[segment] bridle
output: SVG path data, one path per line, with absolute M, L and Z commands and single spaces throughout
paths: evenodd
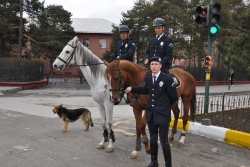
M 75 47 L 69 44 L 66 44 L 72 47 L 74 49 L 70 56 L 68 57 L 66 61 L 59 57 L 57 57 L 59 60 L 63 62 L 66 66 L 67 67 L 72 59 L 73 59 L 73 56 L 77 47 L 76 45 Z
M 113 71 L 118 71 L 119 73 L 119 88 L 117 89 L 110 89 L 110 91 L 119 91 L 120 94 L 122 98 L 125 98 L 124 99 L 126 102 L 127 104 L 128 100 L 128 96 L 127 98 L 127 100 L 124 96 L 126 87 L 129 86 L 129 82 L 127 81 L 125 81 L 124 76 L 120 69 L 120 68 L 116 69 Z M 139 106 L 143 109 L 143 107 L 139 104 L 138 99 L 140 95 L 140 94 L 135 95 L 135 94 L 132 93 L 133 97 L 133 100 L 129 103 L 132 104 L 134 100 L 135 101 L 136 101 Z M 138 84 L 135 85 L 137 85 L 144 81 L 145 76 Z M 124 84 L 125 83 L 123 87 L 122 85 L 122 81 L 124 80 Z
M 120 68 L 116 69 L 115 68 L 114 72 L 118 71 L 119 73 L 119 85 L 118 89 L 110 89 L 110 91 L 119 91 L 120 95 L 126 100 L 124 96 L 125 91 L 126 87 L 126 83 L 128 86 L 128 82 L 126 80 L 125 82 L 124 76 L 120 69 Z M 122 82 L 123 80 L 125 84 L 123 85 L 125 86 L 122 86 Z
M 70 56 L 68 57 L 66 61 L 59 57 L 56 57 L 61 61 L 66 65 L 67 68 L 70 62 L 73 58 L 73 56 L 77 47 L 76 45 L 75 47 L 69 44 L 66 44 L 72 47 L 74 49 Z M 77 65 L 80 66 L 91 66 L 103 64 L 104 63 L 95 63 L 97 64 L 83 65 Z

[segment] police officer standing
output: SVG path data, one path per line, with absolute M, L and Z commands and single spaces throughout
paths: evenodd
M 165 26 L 165 21 L 161 18 L 157 18 L 153 21 L 153 25 L 155 30 L 156 36 L 154 37 L 149 40 L 148 47 L 145 56 L 145 62 L 143 63 L 147 64 L 149 59 L 150 60 L 153 57 L 157 55 L 157 56 L 161 57 L 162 61 L 162 66 L 161 71 L 164 73 L 169 73 L 169 67 L 172 59 L 173 45 L 173 40 L 168 36 L 164 34 Z
M 125 91 L 140 94 L 149 94 L 149 98 L 148 105 L 146 111 L 146 118 L 150 134 L 151 162 L 148 167 L 158 167 L 158 158 L 157 160 L 158 152 L 158 129 L 159 131 L 159 135 L 165 161 L 165 167 L 172 167 L 170 145 L 168 141 L 168 136 L 169 124 L 171 120 L 171 104 L 175 103 L 178 99 L 176 88 L 172 77 L 168 74 L 166 74 L 160 71 L 162 64 L 161 65 L 162 60 L 159 56 L 153 56 L 149 61 L 150 67 L 152 74 L 146 75 L 145 80 L 145 86 L 141 87 L 137 86 L 128 87 Z
M 113 60 L 118 58 L 131 61 L 132 62 L 133 62 L 133 58 L 135 53 L 136 45 L 135 41 L 134 41 L 130 38 L 129 37 L 129 30 L 128 26 L 124 25 L 121 25 L 119 28 L 120 36 L 121 40 L 119 40 L 116 44 L 116 46 L 114 50 L 112 58 Z

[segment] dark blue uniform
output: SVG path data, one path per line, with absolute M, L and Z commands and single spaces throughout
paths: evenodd
M 172 58 L 173 46 L 173 40 L 168 36 L 163 34 L 159 40 L 157 39 L 159 38 L 154 37 L 149 40 L 148 47 L 145 55 L 145 59 L 146 59 L 150 60 L 152 57 L 157 56 L 161 57 L 162 61 L 161 59 L 162 66 L 161 71 L 164 73 L 168 74 L 169 72 L 169 67 L 172 62 L 171 63 Z
M 116 46 L 113 53 L 112 59 L 116 59 L 118 55 L 120 58 L 121 59 L 128 60 L 132 62 L 133 62 L 134 55 L 135 53 L 136 45 L 135 41 L 131 40 L 133 39 L 127 38 L 127 39 L 123 41 L 121 40 L 116 43 Z
M 161 145 L 164 146 L 169 143 L 168 142 L 168 134 L 169 124 L 171 120 L 171 104 L 172 104 L 178 100 L 178 97 L 175 85 L 172 83 L 174 83 L 172 78 L 169 74 L 165 74 L 161 72 L 160 73 L 155 84 L 153 84 L 152 74 L 147 75 L 145 78 L 145 85 L 144 87 L 132 86 L 132 90 L 131 91 L 132 93 L 145 94 L 149 94 L 149 99 L 148 106 L 146 110 L 146 117 L 150 133 L 150 142 L 155 143 L 157 143 L 158 139 L 158 127 L 159 129 L 159 133 Z

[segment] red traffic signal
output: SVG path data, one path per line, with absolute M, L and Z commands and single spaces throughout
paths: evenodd
M 211 71 L 212 61 L 212 57 L 210 56 L 206 56 L 205 61 L 205 72 L 210 72 Z
M 207 6 L 200 6 L 196 7 L 196 13 L 199 13 L 199 17 L 198 15 L 195 20 L 196 23 L 201 25 L 205 27 L 208 27 L 209 14 L 208 10 L 209 12 L 209 5 Z

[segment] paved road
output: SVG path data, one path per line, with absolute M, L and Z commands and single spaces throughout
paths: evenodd
M 53 167 L 76 167 L 80 166 L 89 167 L 138 167 L 147 166 L 150 161 L 150 156 L 145 153 L 143 147 L 136 160 L 128 157 L 133 150 L 135 143 L 135 124 L 132 109 L 129 105 L 122 104 L 114 107 L 114 123 L 121 122 L 113 127 L 117 139 L 114 145 L 114 153 L 106 153 L 105 150 L 99 150 L 95 148 L 102 138 L 102 130 L 100 124 L 100 117 L 90 93 L 88 84 L 79 85 L 65 84 L 52 85 L 52 84 L 37 89 L 27 90 L 12 91 L 8 88 L 8 93 L 2 92 L 0 99 L 0 165 L 4 167 L 24 167 L 28 166 L 37 167 L 42 167 L 46 166 Z M 184 148 L 178 148 L 176 139 L 172 144 L 173 167 L 237 167 L 250 166 L 250 150 L 200 136 L 187 133 Z M 85 127 L 81 121 L 69 124 L 68 132 L 62 134 L 63 123 L 52 111 L 53 105 L 62 104 L 66 107 L 73 108 L 85 106 L 90 109 L 95 126 L 86 132 L 82 131 Z M 229 91 L 245 91 L 249 89 L 250 85 L 236 85 Z M 210 92 L 216 92 L 228 88 L 224 86 L 210 87 Z M 159 149 L 159 157 L 160 167 L 164 162 L 161 149 Z M 197 87 L 197 92 L 203 92 L 205 87 Z M 175 139 L 179 138 L 179 131 Z

